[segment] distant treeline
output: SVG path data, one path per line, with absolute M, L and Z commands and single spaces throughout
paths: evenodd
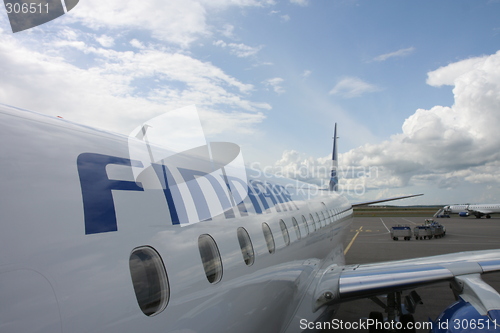
M 410 206 L 395 206 L 387 205 L 385 206 L 363 206 L 354 208 L 354 216 L 395 216 L 412 216 L 431 217 L 440 209 L 444 206 L 430 206 L 426 205 Z

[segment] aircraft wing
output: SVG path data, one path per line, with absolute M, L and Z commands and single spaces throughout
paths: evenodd
M 355 207 L 367 205 L 384 202 L 390 201 L 397 200 L 414 197 L 424 195 L 422 194 L 416 194 L 412 195 L 402 196 L 397 197 L 381 199 L 372 201 L 369 201 L 357 203 L 353 203 L 351 207 Z
M 481 315 L 487 314 L 490 318 L 500 320 L 500 295 L 480 278 L 480 274 L 491 272 L 500 271 L 500 250 L 479 251 L 465 252 L 403 260 L 346 266 L 335 275 L 335 270 L 325 274 L 317 289 L 316 298 L 316 306 L 321 306 L 321 301 L 325 299 L 325 293 L 331 292 L 336 300 L 342 302 L 355 299 L 365 298 L 397 291 L 401 291 L 439 282 L 450 281 L 458 295 L 464 300 L 472 304 Z M 330 283 L 331 290 L 327 288 Z

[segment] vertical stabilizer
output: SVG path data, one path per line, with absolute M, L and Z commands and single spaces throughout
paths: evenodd
M 337 123 L 335 123 L 334 132 L 333 143 L 332 160 L 331 179 L 330 177 L 329 190 L 332 191 L 338 191 L 338 178 L 337 171 L 338 165 L 337 144 Z

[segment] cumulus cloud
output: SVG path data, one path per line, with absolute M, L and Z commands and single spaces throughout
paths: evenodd
M 499 144 L 500 138 L 496 132 L 500 122 L 500 52 L 493 55 L 460 61 L 438 69 L 428 74 L 429 80 L 433 85 L 452 84 L 455 102 L 451 107 L 435 106 L 429 110 L 419 109 L 403 123 L 401 134 L 393 136 L 391 140 L 379 145 L 371 146 L 367 145 L 351 151 L 344 156 L 352 163 L 363 165 L 375 165 L 386 168 L 391 177 L 399 179 L 402 185 L 406 185 L 413 178 L 419 175 L 439 175 L 440 183 L 449 186 L 457 183 L 448 179 L 462 179 L 472 183 L 492 181 L 498 181 L 497 172 L 493 172 L 492 165 L 497 165 L 500 160 Z
M 428 73 L 427 84 L 437 87 L 445 85 L 455 85 L 455 80 L 461 76 L 461 75 L 469 73 L 482 65 L 484 61 L 487 56 L 482 57 L 476 57 L 464 60 L 454 63 L 448 65 L 440 68 L 434 71 Z
M 348 187 L 361 182 L 366 189 L 391 187 L 396 188 L 411 185 L 430 185 L 443 189 L 455 188 L 464 182 L 471 184 L 500 183 L 500 175 L 498 171 L 500 166 L 500 138 L 498 131 L 500 124 L 500 51 L 492 55 L 463 60 L 437 69 L 428 74 L 428 83 L 435 86 L 444 85 L 453 85 L 454 104 L 450 106 L 435 106 L 430 109 L 419 109 L 402 124 L 402 132 L 379 144 L 367 144 L 340 155 L 340 165 L 345 169 L 364 171 L 359 173 L 340 182 L 341 187 Z M 298 158 L 300 154 L 287 152 L 276 164 L 286 170 L 296 170 L 299 161 L 310 161 L 305 155 Z M 325 157 L 316 162 L 325 161 Z
M 380 88 L 372 84 L 368 83 L 364 81 L 359 78 L 353 77 L 345 77 L 337 83 L 334 87 L 329 93 L 331 95 L 337 95 L 346 98 L 351 98 L 358 97 L 366 93 L 374 92 L 382 90 Z
M 273 165 L 267 168 L 263 168 L 265 172 L 276 175 L 288 178 L 297 179 L 308 183 L 315 184 L 322 187 L 326 186 L 324 181 L 329 179 L 328 176 L 330 174 L 331 166 L 331 162 L 328 157 L 322 158 L 314 158 L 304 153 L 299 152 L 295 150 L 287 150 L 282 153 L 282 157 Z

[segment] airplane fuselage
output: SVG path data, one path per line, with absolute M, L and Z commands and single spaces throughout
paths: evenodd
M 231 209 L 209 218 L 201 216 L 209 206 L 221 204 L 226 198 L 221 194 L 205 206 L 198 205 L 199 193 L 190 187 L 191 201 L 186 201 L 185 215 L 200 214 L 200 222 L 183 224 L 173 219 L 173 209 L 180 215 L 181 209 L 169 200 L 168 187 L 155 186 L 166 181 L 154 166 L 147 170 L 151 182 L 138 183 L 131 170 L 142 166 L 129 157 L 127 138 L 34 113 L 5 108 L 0 110 L 1 131 L 3 140 L 0 181 L 3 192 L 0 211 L 3 230 L 0 237 L 0 332 L 139 332 L 143 330 L 167 332 L 291 332 L 299 330 L 299 319 L 312 321 L 333 309 L 324 307 L 317 311 L 312 307 L 318 272 L 331 264 L 344 265 L 343 241 L 352 216 L 352 207 L 345 198 L 335 193 L 327 192 L 312 195 L 309 190 L 293 191 L 300 183 L 280 178 L 255 175 L 255 171 L 248 170 L 250 195 L 240 202 L 235 201 Z M 164 289 L 157 301 L 148 286 L 156 282 L 148 272 L 148 264 L 134 266 L 144 249 L 148 253 L 156 253 L 165 272 Z M 206 255 L 205 241 L 212 239 L 215 246 L 214 259 Z M 142 306 L 140 301 L 151 297 L 155 303 Z M 274 249 L 270 244 L 266 225 L 270 228 Z M 245 231 L 251 242 L 243 245 Z M 212 260 L 220 260 L 219 266 L 213 265 Z
M 461 216 L 466 216 L 473 215 L 477 218 L 481 218 L 482 216 L 486 216 L 486 218 L 490 218 L 492 214 L 500 213 L 500 204 L 462 204 L 458 205 L 454 205 L 446 206 L 443 208 L 445 212 L 458 214 Z

